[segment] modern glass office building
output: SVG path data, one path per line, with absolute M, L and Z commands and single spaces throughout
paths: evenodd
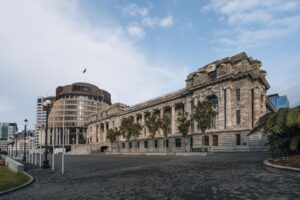
M 271 94 L 273 95 L 268 95 L 268 97 L 272 103 L 276 108 L 276 109 L 285 108 L 289 108 L 289 101 L 286 95 L 280 96 L 278 95 L 280 94 Z

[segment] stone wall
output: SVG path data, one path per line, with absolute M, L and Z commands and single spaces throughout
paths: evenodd
M 171 122 L 171 133 L 169 136 L 169 146 L 168 151 L 173 151 L 178 152 L 185 151 L 183 139 L 178 131 L 177 124 L 177 120 L 178 114 L 183 112 L 192 118 L 193 110 L 198 101 L 210 99 L 214 99 L 215 105 L 215 109 L 218 113 L 215 122 L 215 127 L 206 131 L 208 136 L 209 144 L 205 149 L 209 151 L 244 151 L 264 149 L 265 138 L 260 135 L 247 136 L 248 133 L 261 116 L 266 113 L 266 91 L 270 87 L 265 78 L 266 73 L 260 70 L 261 62 L 248 57 L 244 52 L 237 55 L 219 60 L 207 65 L 188 75 L 186 88 L 130 107 L 123 104 L 114 104 L 109 108 L 97 114 L 90 117 L 87 133 L 89 143 L 100 143 L 106 141 L 107 131 L 112 128 L 120 126 L 122 118 L 127 117 L 133 117 L 135 122 L 139 123 L 144 127 L 139 138 L 136 139 L 141 142 L 140 148 L 134 148 L 135 139 L 132 137 L 132 148 L 129 148 L 129 143 L 122 137 L 119 138 L 119 145 L 124 143 L 126 148 L 120 148 L 121 151 L 146 152 L 161 152 L 166 150 L 163 146 L 162 131 L 159 130 L 155 138 L 158 144 L 158 148 L 152 148 L 152 142 L 149 136 L 149 132 L 145 126 L 145 118 L 151 114 L 155 114 L 161 117 L 165 115 L 169 117 Z M 186 149 L 196 151 L 202 148 L 202 135 L 197 127 L 197 123 L 193 120 L 190 131 Z M 176 147 L 175 139 L 181 139 L 181 147 Z M 148 141 L 148 148 L 143 147 L 143 141 Z M 237 137 L 240 137 L 240 144 L 237 146 Z M 191 142 L 191 138 L 193 138 L 193 147 L 190 146 Z M 217 141 L 217 145 L 213 144 L 213 140 Z

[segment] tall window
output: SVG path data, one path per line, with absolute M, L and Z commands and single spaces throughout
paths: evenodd
M 158 148 L 158 140 L 155 140 L 154 142 L 155 148 Z
M 148 141 L 144 141 L 144 148 L 148 148 Z
M 241 135 L 240 134 L 236 134 L 236 145 L 241 145 Z
M 236 110 L 236 124 L 240 124 L 241 122 L 240 110 Z
M 176 138 L 175 141 L 175 146 L 177 147 L 181 147 L 181 139 L 180 138 Z
M 164 142 L 166 142 L 166 148 L 170 147 L 169 146 L 169 140 L 168 139 Z
M 208 74 L 210 81 L 215 81 L 217 78 L 217 70 L 213 71 L 208 73 Z
M 213 135 L 213 146 L 218 146 L 218 135 Z
M 205 135 L 204 138 L 204 146 L 209 146 L 209 136 Z
M 125 149 L 125 143 L 122 143 L 122 148 Z
M 213 95 L 208 96 L 207 99 L 211 104 L 214 109 L 217 109 L 218 107 L 218 98 L 217 96 L 213 94 Z M 213 117 L 211 123 L 211 127 L 215 129 L 217 128 L 217 117 L 215 117 L 217 116 Z
M 240 101 L 240 89 L 236 89 L 236 101 Z
M 129 147 L 131 150 L 132 146 L 132 142 L 129 142 Z

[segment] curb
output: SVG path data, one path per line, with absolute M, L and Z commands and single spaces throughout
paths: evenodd
M 269 160 L 265 160 L 263 163 L 266 169 L 270 171 L 279 173 L 285 175 L 289 175 L 293 176 L 300 177 L 300 168 L 289 167 L 285 166 L 277 165 L 270 163 Z
M 19 190 L 23 188 L 28 186 L 36 180 L 31 176 L 31 175 L 24 171 L 22 172 L 30 178 L 30 179 L 29 181 L 20 186 L 18 186 L 14 188 L 13 188 L 0 192 L 0 196 L 14 191 Z
M 110 152 L 106 152 L 105 155 L 117 155 L 140 156 L 201 156 L 201 157 L 210 155 L 214 154 L 210 152 L 177 152 L 159 153 L 154 152 L 150 153 L 151 152 L 143 153 L 128 153 Z

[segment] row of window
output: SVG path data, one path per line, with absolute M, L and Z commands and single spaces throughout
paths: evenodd
M 213 135 L 212 138 L 212 146 L 218 146 L 218 135 Z M 209 136 L 205 135 L 203 138 L 204 146 L 209 146 Z M 175 141 L 175 146 L 176 148 L 180 148 L 181 146 L 181 138 L 176 138 Z M 241 136 L 240 134 L 236 134 L 236 145 L 241 145 Z M 145 150 L 146 149 L 149 148 L 148 141 L 143 141 Z M 158 148 L 158 140 L 154 140 L 154 148 Z M 165 145 L 167 149 L 169 146 L 169 139 L 165 140 Z M 137 142 L 136 145 L 137 145 L 136 148 L 140 148 L 140 142 Z M 132 146 L 132 142 L 129 142 L 129 147 L 131 150 Z M 122 143 L 122 148 L 125 149 L 125 143 Z M 193 141 L 191 137 L 190 143 L 191 145 Z

